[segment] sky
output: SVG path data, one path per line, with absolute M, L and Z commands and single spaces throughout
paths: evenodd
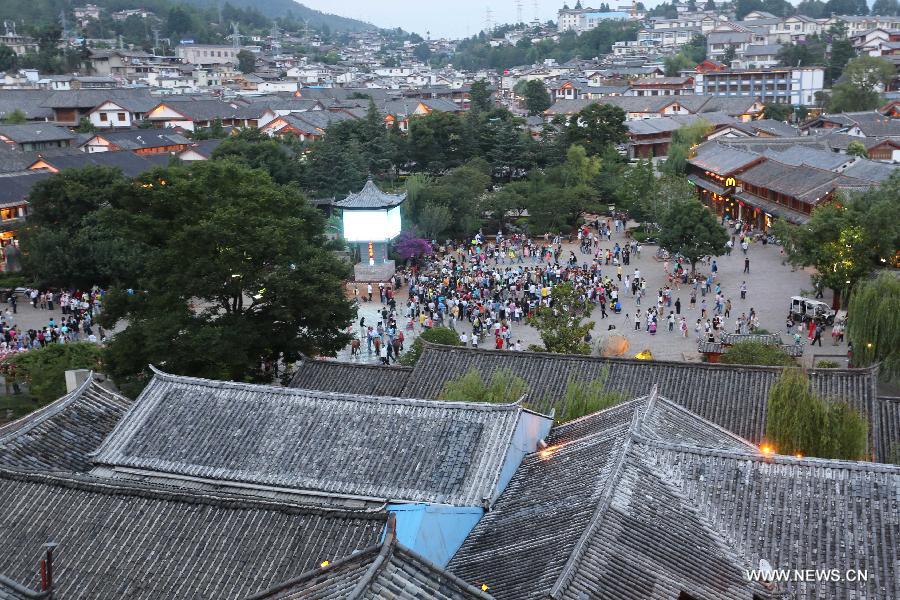
M 303 5 L 326 12 L 367 21 L 381 28 L 401 27 L 405 30 L 418 33 L 424 37 L 429 30 L 432 38 L 445 37 L 459 38 L 476 34 L 485 28 L 487 7 L 491 9 L 495 25 L 515 22 L 517 17 L 517 0 L 420 0 L 413 2 L 406 0 L 301 0 Z M 534 20 L 536 4 L 541 21 L 556 20 L 556 13 L 566 0 L 521 0 L 523 21 Z M 571 0 L 569 5 L 574 5 L 575 0 Z

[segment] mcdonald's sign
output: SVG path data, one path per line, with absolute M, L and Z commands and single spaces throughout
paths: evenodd
M 723 192 L 725 196 L 730 196 L 734 194 L 736 185 L 736 181 L 734 177 L 729 177 L 725 179 L 724 185 L 725 184 Z

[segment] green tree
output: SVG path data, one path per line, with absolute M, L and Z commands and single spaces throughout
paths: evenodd
M 675 77 L 679 75 L 681 71 L 689 70 L 698 64 L 685 55 L 680 53 L 674 55 L 666 57 L 664 60 L 664 67 L 666 76 Z
M 847 156 L 858 156 L 864 158 L 869 158 L 868 152 L 865 146 L 862 142 L 858 141 L 853 141 L 848 144 L 846 151 Z
M 96 131 L 96 128 L 87 117 L 82 117 L 79 121 L 78 127 L 74 130 L 78 133 L 92 133 Z
M 825 3 L 820 0 L 804 0 L 797 5 L 797 13 L 815 19 L 824 18 L 828 16 L 825 9 Z
M 862 282 L 853 290 L 849 301 L 847 335 L 853 346 L 853 365 L 864 366 L 880 362 L 880 376 L 886 382 L 896 384 L 900 379 L 900 322 L 897 317 L 900 312 L 900 281 L 892 273 L 882 273 L 878 278 Z
M 897 0 L 875 0 L 870 14 L 882 16 L 895 16 L 900 14 L 900 5 Z
M 736 54 L 736 49 L 734 45 L 728 45 L 723 53 L 721 61 L 725 64 L 730 66 L 732 61 L 735 60 Z
M 128 325 L 111 339 L 104 359 L 110 373 L 122 388 L 134 394 L 150 377 L 146 366 L 153 363 L 178 374 L 242 381 L 270 381 L 272 375 L 263 366 L 296 361 L 302 355 L 332 354 L 349 342 L 345 329 L 352 319 L 352 308 L 343 293 L 343 281 L 350 268 L 333 254 L 323 234 L 324 222 L 320 212 L 307 204 L 295 188 L 275 184 L 264 171 L 251 169 L 230 160 L 214 160 L 150 171 L 121 189 L 114 182 L 105 189 L 90 188 L 110 200 L 93 199 L 93 211 L 78 221 L 83 229 L 106 235 L 109 228 L 125 248 L 138 248 L 140 257 L 130 261 L 110 290 L 101 324 L 108 329 L 123 321 Z M 111 188 L 122 192 L 110 197 Z
M 697 200 L 675 202 L 663 217 L 659 239 L 660 246 L 674 253 L 683 255 L 690 263 L 693 271 L 698 260 L 705 256 L 719 256 L 723 254 L 728 237 L 727 233 L 710 211 Z
M 7 114 L 3 120 L 4 123 L 12 125 L 17 124 L 23 124 L 27 122 L 27 117 L 25 113 L 21 110 L 17 108 Z
M 589 354 L 591 350 L 590 344 L 586 342 L 585 338 L 594 325 L 594 321 L 582 322 L 590 316 L 592 305 L 568 282 L 553 287 L 550 306 L 539 306 L 526 321 L 538 330 L 544 347 L 533 347 L 533 349 L 556 353 L 573 354 Z
M 712 131 L 713 127 L 707 120 L 701 118 L 690 124 L 684 126 L 673 132 L 667 155 L 667 159 L 662 166 L 662 171 L 674 175 L 681 175 L 687 173 L 687 160 L 693 147 L 705 140 L 706 136 Z
M 482 79 L 472 83 L 469 94 L 470 98 L 470 105 L 473 110 L 481 111 L 485 112 L 490 111 L 493 107 L 492 94 L 488 80 Z
M 771 119 L 779 121 L 787 121 L 790 117 L 791 113 L 791 109 L 790 105 L 770 102 L 764 105 L 763 112 L 763 117 L 767 119 Z
M 809 36 L 805 44 L 786 44 L 782 46 L 778 53 L 777 58 L 782 65 L 793 67 L 820 65 L 825 65 L 825 45 L 816 34 Z
M 603 372 L 597 377 L 588 381 L 580 380 L 571 374 L 568 378 L 564 396 L 556 418 L 556 423 L 564 423 L 611 407 L 622 402 L 625 398 L 621 392 L 608 389 L 608 368 L 604 368 Z
M 88 167 L 80 170 L 65 170 L 34 185 L 29 196 L 29 217 L 21 236 L 24 269 L 37 284 L 87 289 L 96 284 L 104 286 L 129 278 L 135 264 L 141 264 L 142 245 L 129 243 L 112 228 L 96 222 L 96 216 L 103 206 L 116 206 L 120 200 L 132 192 L 130 183 L 119 170 L 107 167 Z
M 494 372 L 489 382 L 485 381 L 479 371 L 474 367 L 463 375 L 446 381 L 439 396 L 440 400 L 497 403 L 511 403 L 519 401 L 528 391 L 527 383 L 507 369 L 501 369 Z
M 540 80 L 530 80 L 525 83 L 523 90 L 523 103 L 530 116 L 539 115 L 549 108 L 552 104 L 549 92 L 545 84 Z
M 8 72 L 15 71 L 18 65 L 18 57 L 11 47 L 0 43 L 0 72 Z
M 649 211 L 645 199 L 657 197 L 658 187 L 658 181 L 651 160 L 639 161 L 624 172 L 617 196 L 620 206 L 627 210 L 631 218 L 641 223 L 658 222 L 660 215 Z
M 245 49 L 241 49 L 237 54 L 238 64 L 238 68 L 243 74 L 252 73 L 255 71 L 256 56 L 251 52 Z
M 12 373 L 12 381 L 28 383 L 29 393 L 41 406 L 50 403 L 66 394 L 65 371 L 75 369 L 89 369 L 95 371 L 101 371 L 101 347 L 91 342 L 76 342 L 65 344 L 51 344 L 45 347 L 14 355 L 9 361 L 12 367 L 6 371 Z
M 624 110 L 617 106 L 596 103 L 589 105 L 577 113 L 571 118 L 565 132 L 567 145 L 577 144 L 583 146 L 590 155 L 601 155 L 609 145 L 623 143 L 627 140 L 627 127 L 625 123 L 626 116 Z
M 774 445 L 774 451 L 786 455 L 798 454 L 823 458 L 854 460 L 865 459 L 868 431 L 866 421 L 845 402 L 839 401 L 829 402 L 811 390 L 808 378 L 805 372 L 799 369 L 786 369 L 770 388 L 767 408 L 766 431 L 767 443 Z
M 267 172 L 276 183 L 283 184 L 298 180 L 300 176 L 299 168 L 288 148 L 281 142 L 271 138 L 255 130 L 244 130 L 238 135 L 224 140 L 213 152 L 212 159 L 230 159 L 254 169 L 261 169 Z
M 882 103 L 881 92 L 886 89 L 894 77 L 895 69 L 892 63 L 880 57 L 862 56 L 849 61 L 843 71 L 843 81 L 833 86 L 833 92 L 829 106 L 829 110 L 833 112 L 847 112 L 868 110 L 876 108 Z
M 725 364 L 761 365 L 766 366 L 791 366 L 796 365 L 794 359 L 782 350 L 779 346 L 764 344 L 760 342 L 744 341 L 731 346 L 720 356 L 720 361 Z
M 828 31 L 826 37 L 830 41 L 831 47 L 825 75 L 826 84 L 830 84 L 838 79 L 849 60 L 855 56 L 855 52 L 853 48 L 852 44 L 848 38 L 848 26 L 842 21 L 838 21 L 831 26 Z M 833 12 L 826 7 L 826 11 L 831 14 L 851 14 L 844 12 Z
M 399 361 L 401 365 L 408 366 L 414 366 L 420 358 L 422 350 L 424 346 L 423 341 L 438 344 L 453 346 L 460 346 L 461 344 L 458 334 L 452 329 L 445 327 L 434 327 L 424 331 L 415 340 L 408 351 L 402 355 Z
M 900 244 L 900 175 L 895 174 L 878 187 L 867 192 L 838 198 L 813 210 L 809 222 L 802 227 L 776 220 L 775 234 L 781 240 L 792 264 L 800 266 L 813 266 L 816 270 L 815 279 L 822 285 L 835 291 L 836 296 L 850 291 L 857 282 L 869 276 L 873 271 L 889 262 Z

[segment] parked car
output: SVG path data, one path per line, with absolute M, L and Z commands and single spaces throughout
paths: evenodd
M 791 297 L 791 299 L 788 316 L 789 320 L 806 322 L 813 320 L 831 325 L 834 323 L 836 311 L 832 309 L 830 305 L 819 300 L 797 296 Z

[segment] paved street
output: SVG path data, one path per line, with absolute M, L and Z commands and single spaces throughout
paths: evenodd
M 784 332 L 790 296 L 811 290 L 810 272 L 781 264 L 780 246 L 752 244 L 747 255 L 750 259 L 750 274 L 743 274 L 744 256 L 739 247 L 732 255 L 717 258 L 718 278 L 726 298 L 732 298 L 732 316 L 725 321 L 726 331 L 733 331 L 736 318 L 754 307 L 759 315 L 760 326 L 772 332 Z M 696 308 L 691 311 L 689 303 L 690 289 L 684 286 L 672 296 L 681 299 L 683 313 L 687 318 L 690 335 L 685 339 L 676 332 L 669 333 L 666 323 L 661 321 L 657 335 L 652 335 L 643 330 L 635 331 L 633 317 L 636 305 L 629 291 L 621 296 L 623 309 L 621 314 L 602 319 L 598 308 L 591 317 L 596 323 L 592 334 L 596 343 L 601 343 L 609 333 L 608 326 L 615 325 L 615 334 L 624 335 L 631 345 L 625 357 L 649 348 L 655 359 L 699 361 L 694 324 L 700 315 L 699 305 L 703 297 L 698 295 Z M 642 314 L 649 302 L 655 302 L 655 291 L 665 285 L 664 264 L 655 258 L 656 246 L 647 246 L 639 259 L 633 256 L 625 272 L 632 273 L 637 267 L 648 281 Z M 812 356 L 835 355 L 846 357 L 846 343 L 833 347 L 829 328 L 823 336 L 823 347 L 806 348 L 803 359 L 804 364 L 812 366 Z M 359 317 L 365 315 L 367 324 L 375 325 L 380 319 L 377 293 L 373 303 L 363 303 L 354 330 L 359 333 Z M 523 324 L 512 329 L 512 340 L 521 339 L 525 345 L 540 343 L 536 330 Z M 376 355 L 367 353 L 364 343 L 361 356 L 351 358 L 349 348 L 339 354 L 338 360 L 371 363 L 379 362 Z M 611 247 L 616 241 L 623 243 L 626 238 L 621 233 L 613 235 L 612 241 L 601 244 L 601 248 Z M 741 300 L 739 290 L 743 280 L 748 284 L 747 300 Z M 398 293 L 397 304 L 401 306 L 407 301 L 406 288 Z M 406 332 L 407 346 L 419 331 Z M 714 302 L 714 294 L 706 296 L 711 313 Z M 570 248 L 578 254 L 577 243 L 563 249 L 565 255 Z M 493 340 L 482 341 L 482 347 L 493 347 Z M 698 271 L 708 272 L 708 266 L 698 265 Z M 823 301 L 831 302 L 831 294 L 828 290 Z M 611 276 L 615 278 L 615 268 L 608 267 Z M 790 342 L 790 336 L 783 335 L 784 342 Z

